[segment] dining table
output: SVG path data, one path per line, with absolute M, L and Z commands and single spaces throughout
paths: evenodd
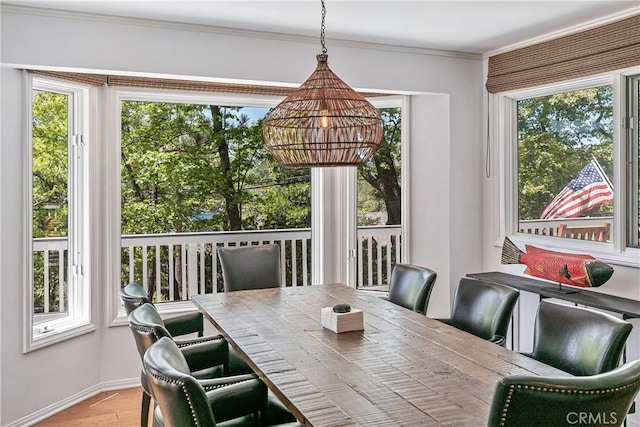
M 303 425 L 320 427 L 359 426 L 486 426 L 495 385 L 502 377 L 514 375 L 545 376 L 570 376 L 565 372 L 393 303 L 370 292 L 366 292 L 338 283 L 331 284 L 276 288 L 196 295 L 192 297 L 193 302 L 272 391 Z M 363 330 L 336 333 L 322 326 L 321 310 L 338 304 L 348 304 L 352 309 L 363 311 Z

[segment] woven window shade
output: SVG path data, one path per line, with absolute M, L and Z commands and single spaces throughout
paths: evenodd
M 151 78 L 109 75 L 107 83 L 109 86 L 147 88 L 175 90 L 205 92 L 215 92 L 260 95 L 287 96 L 293 89 L 285 87 L 256 85 L 212 82 L 174 79 Z
M 494 93 L 558 82 L 628 67 L 640 64 L 640 14 L 598 27 L 490 57 L 486 88 L 490 93 Z
M 155 78 L 127 76 L 80 73 L 30 70 L 31 74 L 92 86 L 101 86 L 105 84 L 117 87 L 148 88 L 199 92 L 228 93 L 251 95 L 288 96 L 297 88 L 278 86 L 257 85 L 213 82 L 190 80 Z M 386 96 L 386 94 L 372 93 L 360 93 L 366 97 Z
M 35 75 L 63 80 L 94 87 L 104 85 L 107 81 L 107 76 L 98 74 L 78 73 L 35 70 L 30 70 L 30 73 Z

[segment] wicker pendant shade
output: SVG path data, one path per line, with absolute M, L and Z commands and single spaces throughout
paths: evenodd
M 324 43 L 324 1 L 323 4 L 322 44 L 324 53 L 317 55 L 317 68 L 306 81 L 279 104 L 268 114 L 263 123 L 263 137 L 265 144 L 280 164 L 293 167 L 353 166 L 365 163 L 378 148 L 383 135 L 383 126 L 381 116 L 377 109 L 362 96 L 351 88 L 331 71 L 327 62 L 328 57 Z

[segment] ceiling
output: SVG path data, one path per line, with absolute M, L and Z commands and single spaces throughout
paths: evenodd
M 332 39 L 378 43 L 400 46 L 474 53 L 484 53 L 576 26 L 587 22 L 633 10 L 640 12 L 639 1 L 590 0 L 552 1 L 545 0 L 531 1 L 499 1 L 477 0 L 473 1 L 389 0 L 326 0 L 326 31 L 327 47 L 330 51 Z M 321 16 L 321 4 L 319 0 L 88 0 L 77 1 L 39 0 L 2 0 L 2 4 L 8 4 L 186 23 L 245 29 L 315 37 L 319 39 Z

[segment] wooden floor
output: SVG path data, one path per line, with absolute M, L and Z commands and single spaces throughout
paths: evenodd
M 76 427 L 91 426 L 136 427 L 140 425 L 140 411 L 142 388 L 132 388 L 100 393 L 37 424 L 38 427 L 64 427 L 72 426 Z

